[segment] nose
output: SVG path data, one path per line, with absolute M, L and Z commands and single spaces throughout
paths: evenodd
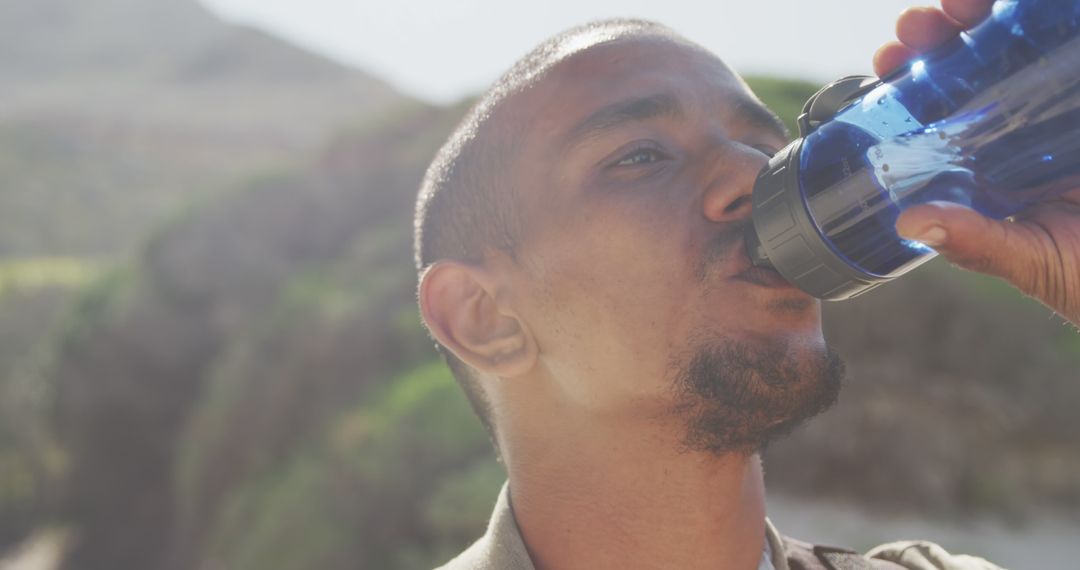
M 751 194 L 758 174 L 766 164 L 768 159 L 764 153 L 748 146 L 737 143 L 730 143 L 720 146 L 708 166 L 707 184 L 702 201 L 703 214 L 709 221 L 722 223 L 740 221 L 750 217 L 752 206 Z

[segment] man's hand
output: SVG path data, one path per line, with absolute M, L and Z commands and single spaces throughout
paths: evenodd
M 963 268 L 1004 278 L 1025 293 L 1038 299 L 1075 324 L 1080 325 L 1080 188 L 1024 212 L 1012 222 L 989 219 L 966 207 L 946 202 L 935 202 L 910 208 L 901 215 L 896 226 L 901 236 L 928 244 L 954 264 Z M 902 13 L 896 25 L 898 41 L 883 45 L 874 56 L 875 71 L 881 76 L 925 51 L 931 49 L 953 38 L 962 30 L 979 23 L 989 15 L 993 0 L 942 0 L 942 8 L 911 8 Z

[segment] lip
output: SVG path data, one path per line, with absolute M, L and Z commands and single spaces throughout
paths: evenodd
M 793 285 L 773 269 L 753 266 L 752 266 L 732 276 L 735 279 L 748 282 L 752 284 L 771 289 L 796 289 Z

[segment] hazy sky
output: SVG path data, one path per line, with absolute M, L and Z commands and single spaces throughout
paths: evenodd
M 906 6 L 925 5 L 933 0 L 731 0 L 550 0 L 525 3 L 491 0 L 202 0 L 207 6 L 228 20 L 252 24 L 272 31 L 305 46 L 375 74 L 408 93 L 443 103 L 480 91 L 512 63 L 541 40 L 565 28 L 594 19 L 618 16 L 642 17 L 660 21 L 718 53 L 740 72 L 779 74 L 823 81 L 854 73 L 869 73 L 871 53 L 882 42 L 893 38 L 894 17 Z

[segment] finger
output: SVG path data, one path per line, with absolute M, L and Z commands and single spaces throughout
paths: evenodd
M 1039 237 L 1023 225 L 990 219 L 962 205 L 946 202 L 933 202 L 912 207 L 901 214 L 896 225 L 897 232 L 904 238 L 920 242 L 932 247 L 951 262 L 966 269 L 1003 278 L 1011 282 L 1026 293 L 1032 294 L 1037 285 L 1030 281 L 1040 274 L 1032 269 L 1038 264 L 1032 253 L 1043 250 Z
M 1080 187 L 1072 190 L 1064 192 L 1060 197 L 1064 200 L 1070 202 L 1077 204 L 1080 204 Z
M 963 28 L 960 23 L 952 19 L 938 8 L 907 8 L 897 20 L 896 29 L 897 38 L 904 44 L 917 51 L 926 51 L 934 48 L 957 36 Z
M 878 49 L 873 58 L 873 65 L 875 72 L 878 76 L 884 76 L 914 58 L 918 53 L 900 42 L 893 41 L 885 44 Z
M 983 21 L 990 13 L 993 0 L 941 0 L 943 11 L 950 17 L 958 22 L 966 28 L 971 28 Z

